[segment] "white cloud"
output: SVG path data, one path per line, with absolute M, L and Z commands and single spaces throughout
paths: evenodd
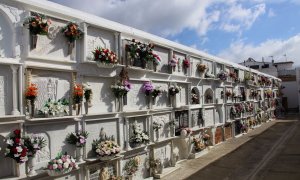
M 266 5 L 262 3 L 261 4 L 257 4 L 249 8 L 246 8 L 241 5 L 243 4 L 238 4 L 234 1 L 226 11 L 225 9 L 224 16 L 224 20 L 220 28 L 225 31 L 230 32 L 237 32 L 245 29 L 249 29 L 260 15 L 264 14 L 266 10 Z
M 263 56 L 265 60 L 266 59 L 270 59 L 269 56 L 274 56 L 274 60 L 277 61 L 281 61 L 285 60 L 284 54 L 288 54 L 287 55 L 288 60 L 294 61 L 297 66 L 299 66 L 300 65 L 300 61 L 298 61 L 298 57 L 300 57 L 300 52 L 298 47 L 300 47 L 300 34 L 298 34 L 286 40 L 276 39 L 271 39 L 257 45 L 249 44 L 245 44 L 242 39 L 231 44 L 229 48 L 222 51 L 217 55 L 221 57 L 236 62 L 241 62 L 245 60 L 250 57 L 251 57 L 257 60 L 261 60 Z
M 249 8 L 242 7 L 241 0 L 171 0 L 106 0 L 85 0 L 84 2 L 81 0 L 50 0 L 74 8 L 98 15 L 105 18 L 162 36 L 169 36 L 176 35 L 187 29 L 197 32 L 200 37 L 206 36 L 209 31 L 213 29 L 218 29 L 230 32 L 235 32 L 250 28 L 257 18 L 265 12 L 265 5 L 261 3 L 253 5 Z

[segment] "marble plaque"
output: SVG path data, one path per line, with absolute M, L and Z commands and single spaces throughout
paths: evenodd
M 154 49 L 154 53 L 155 53 L 160 56 L 161 60 L 161 64 L 157 66 L 157 72 L 168 73 L 169 73 L 169 67 L 168 65 L 170 57 L 169 54 L 169 49 L 163 48 L 164 47 L 155 46 Z
M 87 40 L 87 59 L 89 60 L 93 60 L 93 56 L 92 52 L 98 47 L 105 48 L 107 48 L 115 52 L 116 52 L 115 45 L 115 36 L 113 31 L 109 31 L 102 29 L 92 27 L 88 27 Z
M 114 83 L 113 78 L 107 78 L 85 77 L 84 79 L 84 83 L 89 85 L 92 90 L 93 94 L 92 101 L 92 107 L 89 107 L 88 112 L 89 110 L 89 114 L 96 114 L 108 112 L 113 112 L 115 109 L 115 97 L 110 86 Z

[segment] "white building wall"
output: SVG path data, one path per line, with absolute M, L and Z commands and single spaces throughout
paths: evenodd
M 298 83 L 296 81 L 293 81 L 289 82 L 282 82 L 282 84 L 285 88 L 282 91 L 284 95 L 282 96 L 287 97 L 288 101 L 288 106 L 289 110 L 291 108 L 297 108 L 299 105 L 298 98 L 295 98 L 299 96 L 298 87 Z

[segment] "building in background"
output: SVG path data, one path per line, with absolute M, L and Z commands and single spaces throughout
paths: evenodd
M 282 87 L 283 85 L 282 94 L 283 92 L 282 100 L 282 104 L 286 111 L 291 112 L 299 112 L 299 107 L 300 97 L 298 98 L 299 94 L 300 80 L 300 68 L 297 68 L 297 69 L 293 67 L 294 62 L 292 61 L 287 61 L 275 62 L 273 59 L 271 62 L 267 62 L 262 59 L 262 61 L 257 61 L 250 57 L 250 58 L 238 64 L 248 67 L 279 78 L 282 80 Z

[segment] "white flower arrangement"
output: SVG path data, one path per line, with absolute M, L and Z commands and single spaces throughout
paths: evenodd
M 156 131 L 157 131 L 163 127 L 163 124 L 161 123 L 159 123 L 155 121 L 154 123 L 153 121 L 153 130 Z
M 140 125 L 136 124 L 138 123 L 136 121 L 133 125 L 132 123 L 133 134 L 130 138 L 130 142 L 133 143 L 139 144 L 141 143 L 145 143 L 149 142 L 149 137 L 146 132 L 141 129 Z
M 119 153 L 120 153 L 121 149 L 119 145 L 115 142 L 110 140 L 101 141 L 99 140 L 95 140 L 92 145 L 93 145 L 93 149 L 95 153 L 99 156 L 113 156 Z
M 69 102 L 64 99 L 56 101 L 54 100 L 48 99 L 44 106 L 40 111 L 41 114 L 50 115 L 55 116 L 68 114 L 69 110 Z

